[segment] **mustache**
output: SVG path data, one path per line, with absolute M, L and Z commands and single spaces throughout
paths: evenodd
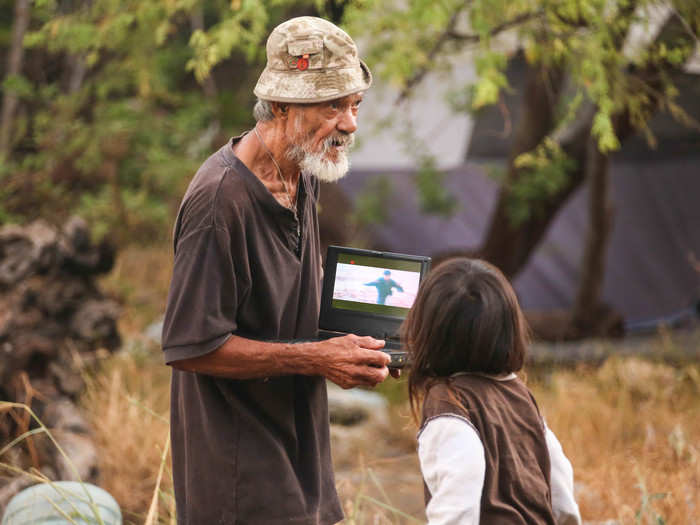
M 334 134 L 326 138 L 323 143 L 323 151 L 325 152 L 329 151 L 332 147 L 344 147 L 348 149 L 354 145 L 355 139 L 354 133 L 345 134 L 341 133 L 334 133 Z

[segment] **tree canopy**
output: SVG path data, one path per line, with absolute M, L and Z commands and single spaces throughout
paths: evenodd
M 539 0 L 329 0 L 325 1 L 187 0 L 0 0 L 0 52 L 3 69 L 3 110 L 0 125 L 0 222 L 80 212 L 94 222 L 102 233 L 117 232 L 124 238 L 146 240 L 164 233 L 186 182 L 211 147 L 251 123 L 252 86 L 264 62 L 264 38 L 284 18 L 301 14 L 320 14 L 342 24 L 364 46 L 368 63 L 383 81 L 399 87 L 402 100 L 409 100 L 413 89 L 429 71 L 452 67 L 456 54 L 470 47 L 479 80 L 457 91 L 455 109 L 474 111 L 499 102 L 505 89 L 529 89 L 520 130 L 513 131 L 516 138 L 499 205 L 490 237 L 485 242 L 486 252 L 510 274 L 518 268 L 566 195 L 582 181 L 586 137 L 592 137 L 601 155 L 615 151 L 629 134 L 640 130 L 654 143 L 648 124 L 653 113 L 664 109 L 688 125 L 698 125 L 674 100 L 678 94 L 673 78 L 697 46 L 700 8 L 694 0 L 566 0 L 554 2 Z M 429 158 L 421 158 L 418 183 L 427 211 L 449 213 L 456 203 L 440 190 L 439 175 Z M 527 86 L 509 86 L 503 70 L 517 48 L 522 50 L 533 72 Z M 510 246 L 504 229 L 519 233 L 525 247 Z M 509 261 L 490 240 L 497 236 L 514 256 Z M 634 27 L 651 36 L 634 44 L 629 36 Z M 499 216 L 508 220 L 498 228 Z
M 145 240 L 168 232 L 174 206 L 187 181 L 211 147 L 232 131 L 240 130 L 251 122 L 252 86 L 265 58 L 265 40 L 271 28 L 286 16 L 316 12 L 313 2 L 235 0 L 231 2 L 180 0 L 43 0 L 10 2 L 0 0 L 0 53 L 4 59 L 3 104 L 12 108 L 3 111 L 2 128 L 8 132 L 0 144 L 0 221 L 50 217 L 77 212 L 92 220 L 101 234 L 113 232 L 123 239 Z M 13 69 L 11 59 L 12 53 L 23 55 Z

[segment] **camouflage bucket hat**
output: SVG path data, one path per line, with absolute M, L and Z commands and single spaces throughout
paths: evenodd
M 279 102 L 304 103 L 322 102 L 342 97 L 365 90 L 371 85 L 372 77 L 368 67 L 359 58 L 355 43 L 345 32 L 333 24 L 321 18 L 305 16 L 291 19 L 274 28 L 267 41 L 267 64 L 258 81 L 253 93 L 260 99 Z

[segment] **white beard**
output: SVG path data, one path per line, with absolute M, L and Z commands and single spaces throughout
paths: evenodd
M 346 150 L 350 148 L 354 142 L 354 136 L 350 135 L 344 149 L 337 151 L 337 160 L 333 161 L 326 158 L 327 153 L 334 147 L 331 144 L 331 138 L 327 139 L 321 152 L 310 152 L 306 144 L 290 146 L 286 156 L 292 160 L 297 162 L 301 171 L 309 174 L 324 182 L 334 182 L 342 178 L 347 174 L 350 164 Z

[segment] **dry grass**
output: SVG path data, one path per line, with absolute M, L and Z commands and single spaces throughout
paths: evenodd
M 614 519 L 623 524 L 690 524 L 700 513 L 700 468 L 698 444 L 700 436 L 700 365 L 694 364 L 677 367 L 630 358 L 612 359 L 599 369 L 584 368 L 541 374 L 529 383 L 551 428 L 556 432 L 574 466 L 578 499 L 585 521 Z M 135 350 L 115 356 L 90 384 L 83 401 L 95 428 L 102 459 L 102 486 L 114 495 L 124 510 L 127 523 L 143 523 L 149 507 L 167 436 L 168 372 L 157 353 Z M 422 484 L 414 447 L 415 426 L 410 421 L 407 404 L 400 396 L 406 385 L 404 381 L 392 387 L 391 421 L 358 428 L 332 430 L 337 484 L 350 525 L 422 522 Z M 171 523 L 173 512 L 169 466 L 166 469 L 160 495 L 159 523 Z
M 700 364 L 676 367 L 632 358 L 611 359 L 601 368 L 580 367 L 574 370 L 531 371 L 530 384 L 548 421 L 574 465 L 578 499 L 585 521 L 619 520 L 621 524 L 697 524 L 700 513 Z M 90 384 L 83 402 L 95 428 L 102 459 L 102 486 L 114 495 L 125 512 L 126 523 L 145 523 L 167 436 L 169 372 L 156 348 L 148 351 L 132 346 L 131 350 L 114 357 Z M 391 421 L 361 429 L 333 429 L 333 444 L 336 481 L 350 525 L 423 522 L 422 482 L 415 452 L 415 427 L 409 418 L 404 380 L 384 385 L 379 389 L 391 399 Z M 138 334 L 161 313 L 157 307 L 164 303 L 170 276 L 170 246 L 161 246 L 148 250 L 138 249 L 123 251 L 114 270 L 102 284 L 127 302 L 121 328 L 129 341 L 138 340 Z M 172 504 L 169 466 L 165 469 L 159 499 L 159 523 L 172 523 Z M 667 350 L 674 346 L 673 334 L 665 332 L 651 342 Z
M 117 297 L 125 306 L 120 318 L 119 327 L 121 333 L 128 336 L 140 334 L 147 325 L 161 316 L 166 300 L 172 272 L 172 248 L 170 244 L 157 244 L 147 247 L 126 247 L 120 251 L 112 271 L 100 281 L 100 285 L 105 291 Z
M 125 524 L 144 524 L 153 496 L 161 460 L 168 437 L 169 389 L 169 370 L 152 354 L 137 346 L 114 357 L 89 382 L 81 402 L 91 422 L 100 458 L 100 485 L 114 496 L 122 508 Z M 174 503 L 172 496 L 169 457 L 158 496 L 160 523 L 174 523 Z
M 534 384 L 533 389 L 550 426 L 558 436 L 574 466 L 578 489 L 577 496 L 583 516 L 588 520 L 616 519 L 623 523 L 659 523 L 657 516 L 666 523 L 689 524 L 700 515 L 700 468 L 698 443 L 700 436 L 700 367 L 696 364 L 676 368 L 632 358 L 609 360 L 601 369 L 593 370 L 582 367 L 574 371 L 554 373 L 547 383 Z

